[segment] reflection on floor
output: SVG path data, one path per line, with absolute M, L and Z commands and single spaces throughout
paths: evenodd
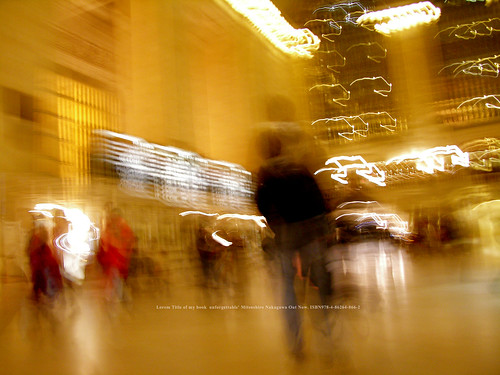
M 28 300 L 29 285 L 25 283 L 5 283 L 1 285 L 0 328 L 0 365 L 6 374 L 291 374 L 500 374 L 500 271 L 491 259 L 469 253 L 463 254 L 415 257 L 387 242 L 366 242 L 330 249 L 329 268 L 334 273 L 335 299 L 330 306 L 331 336 L 325 336 L 318 322 L 324 312 L 319 309 L 314 287 L 302 280 L 297 281 L 305 329 L 306 355 L 300 360 L 290 357 L 285 348 L 281 306 L 278 299 L 279 278 L 268 272 L 274 267 L 262 261 L 252 262 L 245 285 L 227 289 L 170 286 L 132 293 L 125 303 L 108 303 L 103 298 L 98 282 L 90 282 L 65 293 L 65 299 L 54 306 L 38 307 Z

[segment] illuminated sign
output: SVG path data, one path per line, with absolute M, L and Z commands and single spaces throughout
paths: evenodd
M 239 165 L 222 161 L 206 159 L 195 153 L 173 147 L 159 145 L 150 143 L 140 138 L 108 131 L 101 130 L 95 132 L 93 160 L 96 164 L 102 163 L 104 171 L 110 168 L 120 180 L 120 185 L 128 192 L 141 197 L 157 199 L 169 205 L 181 207 L 193 207 L 202 208 L 218 205 L 241 209 L 241 205 L 248 209 L 253 202 L 253 185 L 251 173 L 247 171 Z

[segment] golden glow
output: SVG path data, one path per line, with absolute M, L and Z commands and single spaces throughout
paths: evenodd
M 384 35 L 388 36 L 396 32 L 398 32 L 421 25 L 435 23 L 439 18 L 441 13 L 440 9 L 436 7 L 431 3 L 427 1 L 414 4 L 403 6 L 367 13 L 359 17 L 357 20 L 358 25 L 368 28 L 372 28 L 376 31 Z
M 49 71 L 41 71 L 40 76 L 41 88 L 46 91 L 48 108 L 44 109 L 48 112 L 47 120 L 49 128 L 53 122 L 57 127 L 56 131 L 59 139 L 59 149 L 60 173 L 63 180 L 76 184 L 89 184 L 90 165 L 89 154 L 89 145 L 92 132 L 97 129 L 111 129 L 115 130 L 118 126 L 117 112 L 118 102 L 112 93 L 97 89 L 77 80 Z
M 268 0 L 225 0 L 235 11 L 241 14 L 251 22 L 253 26 L 269 40 L 272 44 L 285 53 L 292 56 L 309 58 L 313 57 L 313 53 L 319 48 L 320 42 L 319 38 L 308 29 L 295 29 L 282 17 L 280 11 Z

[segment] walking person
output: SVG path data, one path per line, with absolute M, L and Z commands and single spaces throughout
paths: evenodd
M 298 253 L 302 272 L 319 290 L 320 299 L 322 304 L 327 305 L 331 294 L 331 279 L 326 267 L 325 257 L 328 226 L 326 217 L 327 207 L 317 183 L 312 175 L 305 166 L 283 152 L 282 147 L 281 134 L 275 130 L 270 130 L 261 134 L 259 140 L 260 151 L 265 160 L 258 173 L 258 185 L 256 197 L 257 205 L 261 213 L 266 219 L 275 236 L 275 244 L 281 267 L 283 287 L 283 301 L 289 348 L 294 356 L 301 356 L 303 352 L 303 345 L 301 321 L 296 292 L 294 286 L 296 273 L 295 258 Z M 289 113 L 280 109 L 279 113 Z

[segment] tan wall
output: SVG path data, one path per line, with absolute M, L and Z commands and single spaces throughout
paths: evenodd
M 252 150 L 253 130 L 255 123 L 262 120 L 262 101 L 268 95 L 279 93 L 288 95 L 300 103 L 305 92 L 301 76 L 302 62 L 287 57 L 278 52 L 223 2 L 184 0 L 179 1 L 133 0 L 131 4 L 131 83 L 126 102 L 126 132 L 145 138 L 151 142 L 178 146 L 198 152 L 206 157 L 239 163 L 248 168 L 254 168 L 256 164 Z

